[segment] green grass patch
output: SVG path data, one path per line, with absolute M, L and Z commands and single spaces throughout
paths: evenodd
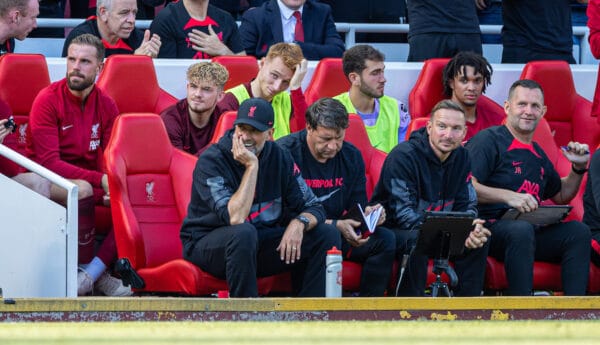
M 80 344 L 84 345 L 105 344 L 125 344 L 129 345 L 146 344 L 209 344 L 213 345 L 240 344 L 292 345 L 297 344 L 360 345 L 383 344 L 476 344 L 480 345 L 507 344 L 598 344 L 600 340 L 600 321 L 467 321 L 445 322 L 421 321 L 399 321 L 373 322 L 359 321 L 337 322 L 308 321 L 306 322 L 128 322 L 60 323 L 0 323 L 0 344 Z

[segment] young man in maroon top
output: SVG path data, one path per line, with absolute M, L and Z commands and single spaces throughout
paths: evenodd
M 101 149 L 105 148 L 109 140 L 113 123 L 118 113 L 117 105 L 109 96 L 95 86 L 95 80 L 103 65 L 104 47 L 99 38 L 90 34 L 84 34 L 73 39 L 68 49 L 66 78 L 54 83 L 40 91 L 32 106 L 29 120 L 27 153 L 35 161 L 58 174 L 70 180 L 78 186 L 78 224 L 79 234 L 78 261 L 80 265 L 78 276 L 78 295 L 85 295 L 92 291 L 95 281 L 96 289 L 108 296 L 130 295 L 132 290 L 123 286 L 121 281 L 105 273 L 106 269 L 116 258 L 116 247 L 112 230 L 102 244 L 96 256 L 94 256 L 95 229 L 94 212 L 96 204 L 109 204 L 108 183 L 107 175 L 101 170 L 102 160 Z M 52 185 L 50 193 L 52 200 L 65 204 L 67 197 L 65 189 Z
M 213 62 L 200 62 L 190 66 L 187 72 L 187 93 L 186 97 L 163 111 L 161 115 L 169 136 L 171 143 L 177 148 L 192 154 L 197 155 L 203 152 L 210 142 L 220 115 L 215 109 L 217 104 L 223 97 L 223 88 L 229 77 L 229 73 L 221 64 Z

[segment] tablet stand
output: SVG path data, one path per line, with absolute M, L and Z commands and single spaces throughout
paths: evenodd
M 447 212 L 430 212 L 425 214 L 425 218 L 420 230 L 415 251 L 417 254 L 426 256 L 433 259 L 433 267 L 432 272 L 436 275 L 436 279 L 430 286 L 432 297 L 436 297 L 442 293 L 451 298 L 451 293 L 448 284 L 441 280 L 442 273 L 446 273 L 450 281 L 450 287 L 455 287 L 458 283 L 458 278 L 454 270 L 449 264 L 449 257 L 463 254 L 465 241 L 473 227 L 473 216 L 465 212 L 461 213 L 455 212 L 451 214 Z
M 449 252 L 450 242 L 452 234 L 446 231 L 442 231 L 442 235 L 440 239 L 440 249 L 433 261 L 433 265 L 432 272 L 436 275 L 436 279 L 430 286 L 432 297 L 438 297 L 441 290 L 446 296 L 451 297 L 451 293 L 447 283 L 441 280 L 441 273 L 446 273 L 450 280 L 450 286 L 455 287 L 458 282 L 458 278 L 453 268 L 449 264 Z

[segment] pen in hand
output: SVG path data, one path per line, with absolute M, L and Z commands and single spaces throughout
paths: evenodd
M 569 152 L 572 150 L 567 146 L 560 146 L 560 148 L 564 151 Z M 587 154 L 591 153 L 587 150 L 583 152 L 585 153 L 583 154 Z

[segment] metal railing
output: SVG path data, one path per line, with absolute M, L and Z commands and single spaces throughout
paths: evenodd
M 399 34 L 408 33 L 409 28 L 409 24 L 386 24 L 380 23 L 376 24 L 362 23 L 335 23 L 338 32 L 345 34 L 345 41 L 346 47 L 351 47 L 356 44 L 356 33 L 395 33 Z M 76 26 L 81 23 L 85 19 L 64 19 L 38 18 L 37 22 L 39 28 L 71 28 Z M 589 28 L 582 26 L 573 26 L 573 35 L 580 38 L 579 53 L 579 64 L 584 54 L 590 49 L 588 40 L 589 34 Z M 501 34 L 502 25 L 480 25 L 481 34 Z M 143 29 L 149 28 L 151 20 L 136 20 L 136 27 Z M 237 22 L 239 27 L 240 22 Z
M 78 234 L 78 186 L 66 179 L 0 143 L 0 155 L 10 160 L 23 167 L 29 171 L 35 173 L 67 191 L 66 216 L 66 229 L 67 249 L 66 258 L 67 276 L 66 287 L 67 297 L 77 297 L 77 272 Z

